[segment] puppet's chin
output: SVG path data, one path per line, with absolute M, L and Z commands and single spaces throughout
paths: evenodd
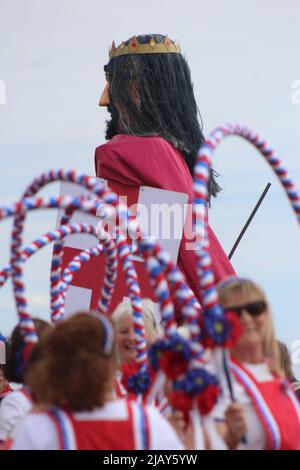
M 106 126 L 105 139 L 107 140 L 111 140 L 113 136 L 117 134 L 118 133 L 117 128 L 117 127 L 112 119 L 108 121 L 106 121 Z
M 111 119 L 107 121 L 106 122 L 106 129 L 105 136 L 106 140 L 110 140 L 116 135 L 120 132 L 118 128 L 118 112 L 116 108 L 110 103 L 107 108 L 108 111 L 111 117 Z

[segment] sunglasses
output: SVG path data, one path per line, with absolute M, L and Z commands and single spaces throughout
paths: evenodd
M 238 307 L 234 307 L 226 308 L 225 311 L 230 311 L 236 313 L 239 317 L 242 315 L 242 311 L 244 310 L 253 317 L 255 317 L 259 316 L 263 313 L 264 313 L 267 307 L 267 305 L 265 301 L 256 301 Z

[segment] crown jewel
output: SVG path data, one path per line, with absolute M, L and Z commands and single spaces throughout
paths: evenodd
M 139 43 L 138 39 L 134 36 L 130 39 L 127 45 L 123 42 L 117 47 L 116 46 L 114 40 L 109 51 L 109 59 L 122 55 L 135 54 L 144 54 L 167 53 L 181 53 L 181 50 L 179 44 L 172 40 L 166 35 L 163 43 L 157 43 L 153 37 L 152 37 L 148 43 L 144 44 Z

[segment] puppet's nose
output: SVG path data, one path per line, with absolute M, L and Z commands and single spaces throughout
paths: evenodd
M 99 106 L 108 106 L 109 102 L 109 96 L 108 91 L 109 87 L 109 83 L 107 82 L 103 91 L 99 102 Z

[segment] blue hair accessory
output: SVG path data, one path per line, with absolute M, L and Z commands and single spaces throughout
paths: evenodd
M 104 314 L 101 314 L 97 312 L 92 312 L 92 315 L 99 320 L 102 324 L 104 330 L 104 334 L 103 347 L 105 355 L 109 355 L 111 353 L 113 346 L 114 335 L 113 328 L 110 321 L 108 319 Z

